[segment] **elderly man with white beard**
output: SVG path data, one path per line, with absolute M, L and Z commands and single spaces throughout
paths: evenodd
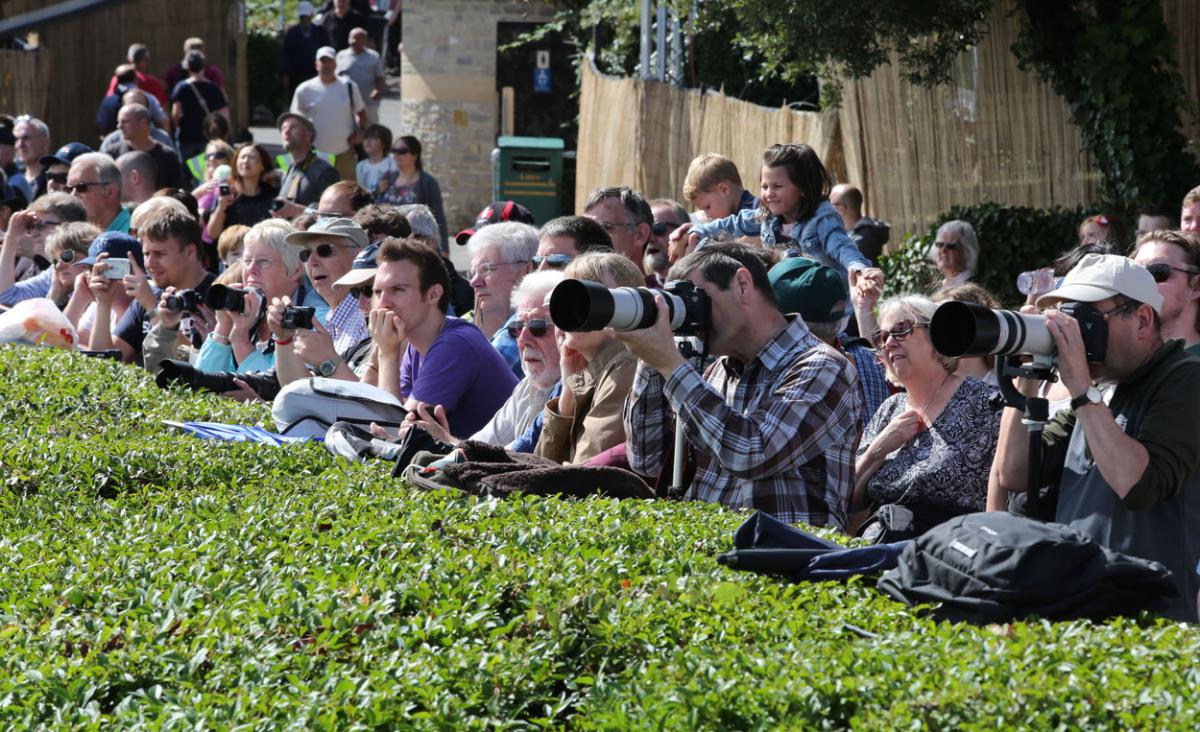
M 552 289 L 565 277 L 560 270 L 547 270 L 528 273 L 511 292 L 511 304 L 516 315 L 507 325 L 519 348 L 524 376 L 514 389 L 510 397 L 484 427 L 468 439 L 508 447 L 528 430 L 537 415 L 541 413 L 561 377 L 560 357 L 556 330 L 550 318 L 547 300 Z M 409 421 L 424 428 L 433 436 L 447 443 L 455 444 L 463 439 L 450 434 L 443 410 L 439 405 L 430 410 L 429 405 L 421 404 L 409 416 Z

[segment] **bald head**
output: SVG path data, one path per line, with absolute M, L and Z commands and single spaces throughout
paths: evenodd
M 862 216 L 863 195 L 859 189 L 849 184 L 838 184 L 831 190 L 829 198 L 830 203 L 841 214 L 846 230 L 852 229 Z
M 150 141 L 150 132 L 151 116 L 147 107 L 140 104 L 133 103 L 124 105 L 118 112 L 117 125 L 123 137 L 133 145 L 143 147 Z

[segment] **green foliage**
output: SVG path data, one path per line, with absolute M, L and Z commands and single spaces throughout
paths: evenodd
M 247 70 L 249 97 L 255 105 L 263 105 L 270 109 L 274 115 L 278 115 L 288 108 L 290 101 L 282 84 L 280 74 L 280 63 L 282 48 L 282 36 L 276 31 L 252 31 L 247 34 Z
M 159 420 L 201 418 L 267 424 L 266 408 L 158 389 L 139 370 L 64 353 L 0 347 L 0 463 L 7 486 L 0 494 L 0 728 L 9 729 L 667 729 L 1189 729 L 1200 724 L 1194 698 L 1200 637 L 1194 628 L 1145 617 L 1103 624 L 1035 622 L 980 628 L 936 624 L 889 600 L 863 582 L 797 585 L 723 569 L 714 560 L 744 516 L 702 503 L 521 498 L 503 501 L 418 491 L 389 479 L 386 465 L 349 466 L 311 445 L 277 448 L 211 443 L 165 430 Z
M 1022 272 L 1050 266 L 1056 257 L 1076 245 L 1078 224 L 1093 212 L 1082 208 L 1071 209 L 1060 207 L 1045 209 L 1005 206 L 991 201 L 972 206 L 956 206 L 941 214 L 923 235 L 910 234 L 899 249 L 880 258 L 890 293 L 911 292 L 931 292 L 942 277 L 928 258 L 938 227 L 947 221 L 959 219 L 971 223 L 977 235 L 980 252 L 976 271 L 976 281 L 994 294 L 1007 306 L 1023 305 L 1024 297 L 1016 290 L 1016 278 Z
M 1179 127 L 1181 112 L 1194 118 L 1175 59 L 1173 37 L 1165 25 L 1161 0 L 1082 0 L 1066 3 L 1019 0 L 1017 13 L 1022 23 L 1021 34 L 1012 49 L 1024 69 L 1032 70 L 1066 100 L 1088 151 L 1103 176 L 1106 204 L 1124 208 L 1140 203 L 1176 204 L 1200 177 L 1200 169 Z

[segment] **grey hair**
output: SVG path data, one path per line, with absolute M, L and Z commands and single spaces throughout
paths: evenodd
M 566 277 L 561 270 L 546 270 L 530 272 L 512 290 L 510 302 L 513 312 L 519 310 L 521 305 L 528 301 L 533 300 L 540 304 L 544 301 L 547 294 L 560 282 Z
M 972 272 L 976 269 L 979 251 L 978 241 L 973 226 L 968 222 L 961 220 L 952 220 L 943 224 L 938 228 L 936 237 L 940 239 L 944 233 L 956 233 L 959 243 L 964 246 L 966 257 L 966 268 Z
M 290 276 L 299 273 L 301 267 L 300 252 L 305 248 L 288 243 L 284 240 L 288 235 L 297 231 L 295 227 L 287 221 L 282 219 L 267 219 L 256 224 L 247 232 L 243 241 L 244 250 L 254 243 L 263 243 L 276 250 L 280 255 L 283 265 Z
M 116 185 L 120 186 L 122 179 L 120 170 L 111 156 L 103 153 L 92 152 L 80 155 L 73 160 L 71 167 L 80 166 L 88 166 L 94 169 L 99 183 Z
M 538 248 L 539 236 L 536 228 L 527 224 L 516 222 L 502 222 L 485 226 L 477 230 L 467 244 L 472 259 L 492 248 L 498 249 L 506 262 L 530 262 Z
M 406 204 L 395 207 L 398 212 L 405 216 L 409 223 L 413 235 L 425 238 L 440 240 L 440 230 L 433 214 L 426 204 Z
M 41 136 L 49 138 L 50 132 L 48 125 L 43 121 L 35 117 L 29 116 L 19 120 L 16 124 L 26 124 L 35 128 Z
M 878 322 L 882 323 L 887 316 L 895 315 L 915 323 L 929 324 L 938 305 L 926 296 L 917 294 L 903 294 L 883 300 L 878 307 Z M 934 349 L 934 358 L 947 372 L 952 374 L 957 370 L 958 360 L 941 354 Z M 889 365 L 884 359 L 884 365 L 888 380 L 893 383 L 898 383 Z

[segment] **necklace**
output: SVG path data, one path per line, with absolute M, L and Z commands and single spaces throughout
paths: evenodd
M 936 402 L 939 395 L 947 383 L 951 381 L 954 375 L 947 372 L 938 386 L 924 405 L 918 405 L 915 399 L 911 399 L 911 392 L 910 395 L 910 400 L 927 427 L 934 421 L 928 417 L 928 411 L 929 407 Z

